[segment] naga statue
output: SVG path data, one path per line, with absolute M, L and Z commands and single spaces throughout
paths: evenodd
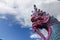
M 36 5 L 34 5 L 34 11 L 32 11 L 33 14 L 31 16 L 32 27 L 36 33 L 40 36 L 41 36 L 42 40 L 60 40 L 60 23 L 54 16 L 50 16 L 50 14 L 42 11 L 43 10 L 37 9 Z M 46 37 L 41 33 L 39 29 L 44 29 L 48 32 L 48 36 Z

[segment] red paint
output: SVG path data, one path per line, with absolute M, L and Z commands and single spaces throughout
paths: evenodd
M 31 17 L 32 26 L 35 32 L 36 32 L 40 35 L 43 40 L 49 40 L 51 33 L 52 29 L 51 29 L 49 21 L 50 15 L 48 13 L 48 15 L 42 11 L 37 9 L 35 4 L 34 7 L 35 11 L 33 13 Z M 47 38 L 38 30 L 43 28 L 46 29 L 48 32 L 48 34 Z M 45 26 L 44 28 L 43 25 L 46 26 L 43 24 L 47 24 L 46 28 Z M 45 14 L 45 15 L 44 16 L 44 14 Z

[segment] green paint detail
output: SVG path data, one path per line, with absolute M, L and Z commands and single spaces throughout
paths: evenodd
M 49 40 L 60 40 L 60 22 L 59 22 L 55 24 L 54 24 L 51 26 L 52 30 L 52 32 L 51 36 Z M 54 20 L 56 20 L 56 18 L 52 18 L 51 17 L 50 22 Z

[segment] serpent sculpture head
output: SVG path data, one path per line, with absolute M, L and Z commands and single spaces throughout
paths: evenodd
M 53 30 L 51 26 L 58 23 L 58 21 L 55 17 L 51 16 L 49 15 L 51 14 L 46 14 L 46 12 L 41 11 L 43 10 L 37 9 L 36 5 L 34 5 L 34 10 L 32 15 L 31 16 L 32 28 L 33 26 L 34 31 L 38 33 L 41 37 L 43 40 L 49 40 L 51 38 L 52 30 Z M 39 29 L 43 29 L 43 28 L 47 30 L 48 34 L 48 36 L 46 38 L 39 30 Z

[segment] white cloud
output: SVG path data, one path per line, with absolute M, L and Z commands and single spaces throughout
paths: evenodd
M 36 34 L 32 33 L 30 37 L 31 38 L 41 38 L 38 34 L 34 33 Z M 40 30 L 41 33 L 45 36 L 46 38 L 48 34 L 46 30 L 44 29 Z
M 57 13 L 60 13 L 59 10 L 60 10 L 60 2 L 57 2 L 57 0 L 0 0 L 0 12 L 1 14 L 6 14 L 7 13 L 13 14 L 16 15 L 16 19 L 22 23 L 22 25 L 24 25 L 24 26 L 31 26 L 31 21 L 30 22 L 31 14 L 33 14 L 31 12 L 33 10 L 33 5 L 36 4 L 38 8 L 42 9 L 41 9 L 50 13 L 54 14 L 54 13 L 57 14 Z M 22 18 L 24 19 L 24 22 L 20 20 Z M 56 6 L 57 5 L 57 6 Z M 53 8 L 52 8 L 53 7 Z M 53 10 L 52 9 L 53 9 Z M 52 10 L 52 11 L 51 10 Z M 58 11 L 57 11 L 58 10 Z M 59 14 L 58 14 L 59 15 Z M 58 19 L 59 19 L 59 18 Z
M 46 38 L 48 36 L 48 32 L 44 29 L 42 29 L 41 32 Z
M 60 18 L 59 19 L 60 15 L 59 12 L 60 14 L 60 2 L 56 1 L 57 2 L 45 3 L 47 4 L 42 4 L 41 9 L 47 12 L 48 13 L 49 13 L 59 20 Z
M 42 38 L 37 34 L 33 34 L 29 37 L 32 38 Z
M 8 19 L 4 16 L 0 16 L 0 19 Z

